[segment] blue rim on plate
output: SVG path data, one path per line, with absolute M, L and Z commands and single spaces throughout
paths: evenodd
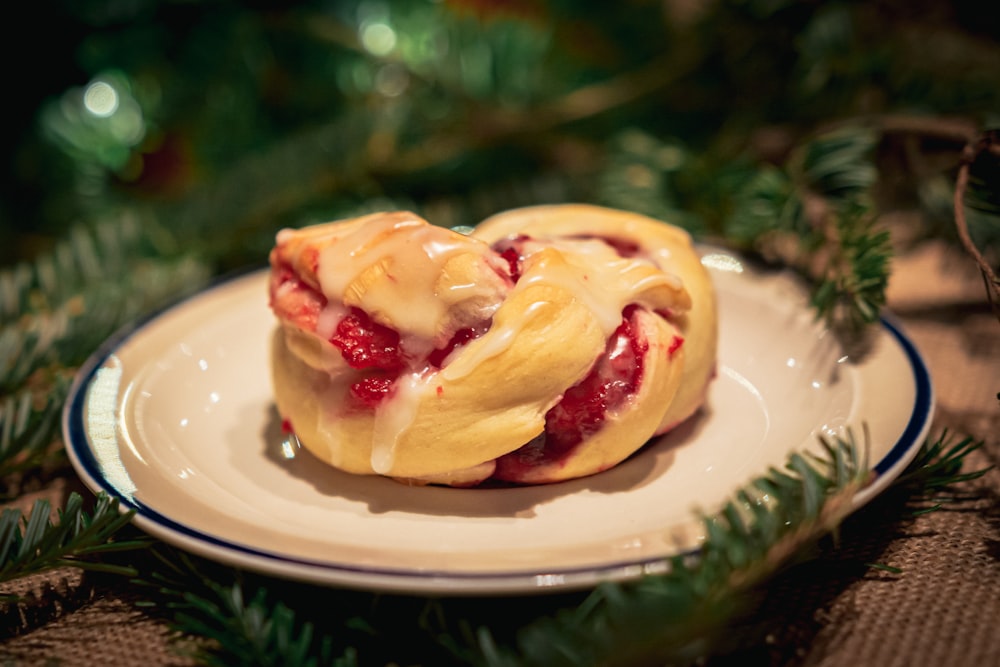
M 117 488 L 104 472 L 90 441 L 86 426 L 87 393 L 98 371 L 121 346 L 167 311 L 230 282 L 231 277 L 217 282 L 204 291 L 123 328 L 103 344 L 80 369 L 71 388 L 62 414 L 62 427 L 67 451 L 79 475 L 94 492 L 102 491 L 118 500 L 122 509 L 135 511 L 134 523 L 147 532 L 194 553 L 238 567 L 255 570 L 283 578 L 307 580 L 314 583 L 418 594 L 431 593 L 442 594 L 534 593 L 588 587 L 605 580 L 620 580 L 666 570 L 666 558 L 606 562 L 597 566 L 553 567 L 543 571 L 466 572 L 447 570 L 357 566 L 349 563 L 310 559 L 239 543 L 198 530 L 168 517 L 136 498 L 133 492 Z M 880 324 L 903 352 L 911 372 L 915 393 L 914 404 L 905 428 L 897 441 L 872 468 L 878 476 L 898 474 L 912 460 L 929 428 L 933 410 L 933 390 L 929 372 L 915 345 L 890 317 L 883 317 Z M 862 491 L 856 499 L 859 507 L 875 494 Z
M 910 365 L 916 390 L 913 411 L 902 435 L 886 456 L 873 467 L 877 474 L 885 474 L 900 463 L 906 455 L 926 432 L 932 415 L 933 405 L 933 390 L 929 372 L 923 359 L 910 339 L 905 335 L 900 327 L 887 317 L 882 317 L 881 325 L 890 333 L 903 350 Z

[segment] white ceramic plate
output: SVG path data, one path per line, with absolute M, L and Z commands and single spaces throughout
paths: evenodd
M 884 319 L 871 353 L 860 360 L 846 358 L 832 336 L 816 323 L 801 289 L 789 276 L 757 274 L 733 255 L 714 253 L 705 255 L 720 295 L 719 371 L 703 413 L 616 468 L 592 477 L 553 485 L 507 489 L 461 489 L 405 486 L 387 479 L 354 477 L 328 467 L 284 443 L 270 394 L 267 343 L 274 321 L 266 302 L 266 273 L 257 272 L 226 281 L 109 340 L 81 369 L 64 413 L 64 433 L 71 461 L 90 488 L 119 498 L 122 506 L 136 510 L 135 522 L 147 532 L 185 549 L 222 562 L 283 577 L 333 585 L 413 593 L 457 594 L 528 593 L 590 586 L 605 580 L 621 580 L 663 568 L 663 558 L 693 547 L 700 537 L 695 510 L 712 511 L 752 478 L 784 462 L 791 451 L 817 447 L 818 436 L 869 426 L 877 481 L 855 499 L 858 506 L 883 489 L 910 461 L 929 428 L 933 399 L 928 373 L 916 349 L 897 326 Z

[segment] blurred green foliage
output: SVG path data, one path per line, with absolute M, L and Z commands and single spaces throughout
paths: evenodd
M 469 224 L 497 209 L 549 200 L 578 199 L 646 210 L 701 231 L 720 232 L 735 186 L 763 162 L 780 162 L 802 138 L 831 123 L 903 115 L 927 120 L 963 118 L 974 128 L 996 121 L 1000 106 L 1000 27 L 980 18 L 975 2 L 796 2 L 776 0 L 631 0 L 625 4 L 548 0 L 359 0 L 238 3 L 228 0 L 68 0 L 20 10 L 35 14 L 7 25 L 12 99 L 21 107 L 12 127 L 0 211 L 5 263 L 36 254 L 78 220 L 136 209 L 147 211 L 186 243 L 200 244 L 213 269 L 258 260 L 275 228 L 342 216 L 373 205 L 417 208 L 442 224 Z M 932 132 L 911 141 L 953 144 L 956 136 Z M 641 144 L 665 146 L 655 157 Z

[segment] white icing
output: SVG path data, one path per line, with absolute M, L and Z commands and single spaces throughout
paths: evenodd
M 631 303 L 658 307 L 644 298 L 644 294 L 664 285 L 678 291 L 683 284 L 677 276 L 658 270 L 651 261 L 641 258 L 623 258 L 603 241 L 595 239 L 549 239 L 544 242 L 530 241 L 523 244 L 522 251 L 527 257 L 525 265 L 526 270 L 508 298 L 538 284 L 552 286 L 568 292 L 594 315 L 606 339 L 621 325 L 623 309 Z M 547 301 L 536 301 L 529 304 L 519 316 L 505 319 L 502 325 L 495 325 L 474 344 L 461 349 L 461 355 L 448 355 L 441 376 L 451 381 L 471 374 L 480 363 L 499 354 L 513 344 L 519 332 Z M 566 262 L 545 261 L 532 263 L 529 257 L 545 248 L 556 248 Z
M 399 440 L 412 424 L 416 417 L 423 394 L 430 381 L 437 374 L 427 369 L 423 371 L 407 373 L 400 376 L 394 385 L 392 395 L 378 405 L 375 411 L 374 425 L 371 452 L 371 466 L 374 472 L 384 475 L 390 474 L 394 464 L 396 450 Z
M 567 263 L 547 265 L 543 271 L 528 272 L 517 285 L 547 284 L 556 286 L 569 292 L 595 315 L 606 337 L 611 335 L 621 323 L 622 310 L 631 303 L 657 307 L 644 298 L 644 294 L 660 286 L 666 286 L 672 289 L 680 289 L 682 284 L 679 278 L 658 269 L 650 261 L 640 258 L 623 258 L 601 240 L 580 240 L 556 239 L 547 244 L 560 250 Z
M 448 287 L 446 294 L 442 294 L 438 285 L 445 262 L 458 253 L 477 252 L 483 257 L 491 251 L 486 245 L 417 219 L 394 216 L 372 219 L 356 226 L 343 236 L 335 239 L 320 251 L 317 274 L 322 291 L 330 302 L 346 302 L 364 309 L 377 321 L 389 325 L 404 335 L 410 334 L 432 339 L 441 333 L 450 307 L 458 301 L 480 297 L 490 298 L 493 293 L 488 286 L 469 283 Z
M 512 344 L 520 330 L 529 322 L 539 309 L 549 302 L 545 301 L 537 301 L 532 303 L 523 311 L 523 315 L 511 321 L 507 321 L 501 326 L 495 326 L 477 340 L 475 344 L 459 348 L 446 358 L 441 373 L 441 377 L 448 380 L 455 380 L 466 376 L 473 372 L 477 366 L 487 360 L 500 354 Z

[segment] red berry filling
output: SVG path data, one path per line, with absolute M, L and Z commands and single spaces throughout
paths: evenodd
M 468 327 L 458 330 L 444 347 L 433 350 L 428 357 L 428 361 L 431 366 L 440 369 L 445 359 L 457 348 L 463 346 L 480 335 L 485 330 L 489 328 L 488 324 L 481 329 Z
M 344 360 L 353 368 L 361 370 L 376 369 L 387 371 L 399 371 L 406 365 L 400 348 L 400 337 L 397 331 L 373 321 L 367 313 L 358 308 L 351 308 L 350 313 L 341 319 L 330 342 L 339 349 Z
M 524 257 L 522 253 L 522 247 L 525 241 L 529 240 L 529 237 L 522 235 L 516 237 L 507 239 L 502 239 L 494 244 L 492 248 L 497 254 L 507 262 L 509 270 L 510 277 L 513 282 L 517 283 L 521 276 L 521 267 Z
M 563 399 L 546 413 L 546 447 L 555 455 L 563 454 L 600 429 L 610 411 L 622 405 L 628 398 L 636 393 L 643 372 L 643 358 L 648 349 L 648 342 L 639 339 L 631 317 L 635 307 L 631 305 L 623 314 L 623 322 L 609 339 L 605 352 L 588 375 L 564 394 Z
M 407 367 L 407 359 L 401 347 L 399 333 L 393 329 L 372 321 L 369 315 L 359 308 L 352 308 L 349 314 L 341 319 L 330 342 L 340 350 L 343 358 L 353 368 L 371 373 L 351 385 L 350 390 L 352 396 L 364 406 L 374 408 L 382 400 L 391 394 L 394 385 L 401 372 Z M 450 353 L 476 338 L 489 328 L 489 322 L 480 327 L 468 327 L 458 330 L 445 346 L 434 350 L 427 356 L 427 363 L 436 368 L 440 368 Z
M 544 435 L 531 441 L 517 450 L 498 459 L 496 478 L 517 480 L 521 471 L 543 462 L 555 460 L 565 456 L 578 444 L 601 429 L 610 412 L 622 405 L 638 390 L 644 369 L 643 360 L 648 348 L 648 341 L 640 339 L 633 316 L 636 306 L 629 306 L 623 313 L 623 321 L 609 339 L 604 353 L 597 361 L 587 376 L 564 393 L 562 400 L 547 412 Z
M 374 372 L 351 385 L 350 390 L 352 396 L 364 407 L 374 407 L 389 394 L 396 379 L 405 366 L 405 361 L 400 345 L 400 337 L 397 331 L 373 321 L 366 312 L 358 308 L 351 308 L 350 312 L 339 321 L 330 342 L 339 349 L 343 358 L 352 368 Z
M 385 397 L 389 395 L 395 382 L 398 377 L 398 373 L 366 376 L 359 381 L 352 384 L 350 388 L 351 395 L 364 406 L 370 408 L 376 407 Z
M 674 335 L 668 348 L 668 356 L 671 357 L 681 348 L 684 342 L 684 338 L 678 335 Z

